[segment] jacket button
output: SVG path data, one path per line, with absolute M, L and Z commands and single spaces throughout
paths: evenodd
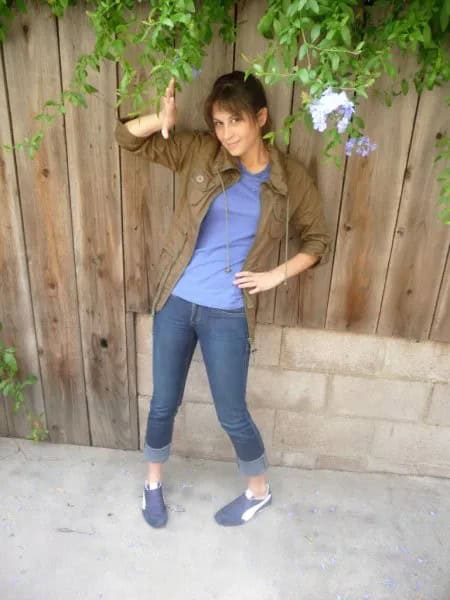
M 196 182 L 199 183 L 199 184 L 204 182 L 204 176 L 200 174 L 196 176 Z

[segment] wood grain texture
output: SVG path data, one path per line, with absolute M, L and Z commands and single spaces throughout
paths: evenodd
M 30 290 L 27 268 L 27 262 L 23 231 L 21 209 L 13 153 L 3 150 L 3 144 L 12 145 L 11 131 L 6 94 L 6 86 L 0 86 L 0 188 L 1 208 L 0 231 L 0 318 L 3 328 L 0 332 L 0 338 L 5 346 L 12 346 L 16 348 L 16 356 L 22 377 L 32 373 L 39 376 L 39 364 Z M 29 424 L 22 410 L 14 415 L 12 399 L 3 397 L 0 393 L 0 432 L 4 434 L 9 433 L 15 436 L 24 437 L 30 433 Z M 37 414 L 44 412 L 44 400 L 40 380 L 25 391 L 28 406 Z M 0 60 L 0 81 L 5 82 L 2 60 Z
M 154 290 L 154 270 L 157 266 L 164 234 L 168 227 L 173 211 L 173 174 L 166 168 L 135 156 L 120 149 L 122 178 L 123 226 L 125 270 L 126 307 L 128 311 L 147 312 L 151 309 Z M 149 76 L 149 69 L 138 64 L 139 47 L 130 47 L 126 58 L 137 71 L 138 83 L 144 82 Z M 151 87 L 145 97 L 146 106 L 142 108 L 141 114 L 148 114 L 156 111 L 151 103 L 155 98 L 155 91 Z M 119 107 L 120 118 L 127 118 L 133 109 L 131 102 L 126 99 Z M 140 6 L 137 14 L 143 19 L 148 18 L 148 8 Z M 119 80 L 123 75 L 119 69 Z
M 291 278 L 288 283 L 289 294 L 296 303 L 298 313 L 291 318 L 290 324 L 314 328 L 322 328 L 325 324 L 334 252 L 335 232 L 337 227 L 345 168 L 345 155 L 341 149 L 342 168 L 338 169 L 332 162 L 325 163 L 322 153 L 326 143 L 323 135 L 317 132 L 310 132 L 303 123 L 297 123 L 293 128 L 290 145 L 290 153 L 304 165 L 318 187 L 323 204 L 325 216 L 332 242 L 332 250 L 329 260 L 325 265 L 310 269 L 296 277 Z M 282 314 L 286 312 L 283 291 L 280 287 L 277 291 L 276 310 L 276 322 L 281 324 Z M 301 90 L 297 86 L 294 96 L 294 112 L 301 103 Z
M 133 448 L 131 428 L 127 373 L 127 342 L 126 337 L 122 229 L 118 149 L 114 139 L 116 71 L 113 63 L 102 65 L 100 72 L 91 73 L 89 80 L 101 93 L 89 98 L 89 111 L 69 108 L 66 117 L 68 164 L 71 190 L 73 231 L 81 330 L 91 437 L 93 445 L 114 448 Z M 61 60 L 63 87 L 69 87 L 77 55 L 90 51 L 94 44 L 94 36 L 87 23 L 83 7 L 71 7 L 68 17 L 60 21 Z
M 6 405 L 3 396 L 1 396 L 0 407 L 0 435 L 4 435 L 5 436 L 9 435 L 9 429 L 7 417 L 6 412 Z M 17 434 L 15 434 L 16 437 L 24 437 Z
M 267 50 L 268 41 L 260 35 L 257 29 L 257 24 L 267 9 L 266 3 L 258 0 L 241 0 L 238 5 L 237 12 L 238 31 L 235 46 L 235 69 L 244 71 L 249 68 L 256 57 Z M 286 116 L 290 114 L 292 95 L 292 85 L 281 82 L 271 86 L 265 86 L 270 114 L 274 130 L 281 127 Z M 281 135 L 277 133 L 276 140 L 277 146 L 283 150 L 288 150 Z M 250 62 L 245 60 L 244 55 Z
M 450 85 L 430 92 L 423 92 L 420 99 L 413 139 L 405 175 L 405 179 L 386 285 L 377 332 L 382 335 L 390 335 L 418 339 L 428 338 L 450 243 L 450 228 L 437 218 L 438 207 L 436 202 L 439 192 L 438 172 L 442 169 L 441 165 L 433 163 L 432 158 L 437 152 L 435 148 L 436 137 L 445 135 L 448 127 L 448 113 L 442 109 L 445 105 L 445 97 L 450 94 Z M 427 163 L 428 169 L 422 168 Z
M 89 444 L 89 438 L 78 312 L 68 185 L 65 141 L 62 122 L 58 121 L 46 135 L 40 150 L 32 161 L 21 151 L 17 155 L 18 185 L 21 199 L 37 340 L 48 427 L 51 441 L 84 444 Z M 45 101 L 51 98 L 59 98 L 61 91 L 55 19 L 49 9 L 31 4 L 26 15 L 17 15 L 11 25 L 10 33 L 4 44 L 4 53 L 14 139 L 19 142 L 38 128 L 33 116 L 42 110 Z M 15 319 L 22 318 L 19 311 Z
M 131 312 L 127 312 L 125 316 L 126 320 L 127 352 L 128 395 L 129 400 L 130 426 L 131 449 L 139 450 L 139 435 L 138 412 L 137 376 L 137 357 L 136 334 L 136 313 Z
M 450 342 L 450 251 L 446 263 L 446 267 L 444 271 L 441 286 L 431 330 L 430 339 L 440 342 Z
M 201 69 L 195 80 L 189 84 L 184 84 L 183 90 L 177 94 L 176 98 L 177 108 L 177 130 L 206 130 L 207 126 L 203 116 L 203 111 L 204 103 L 212 88 L 213 83 L 219 76 L 233 70 L 233 47 L 223 42 L 218 34 L 217 30 L 210 45 L 207 49 L 207 54 L 203 57 Z
M 361 104 L 358 114 L 365 120 L 367 136 L 377 144 L 377 149 L 367 157 L 353 156 L 349 157 L 344 186 L 343 201 L 337 235 L 330 296 L 326 324 L 326 328 L 364 332 L 375 332 L 382 298 L 405 169 L 411 138 L 417 99 L 415 92 L 411 91 L 408 96 L 396 97 L 391 108 L 387 107 L 379 96 L 390 83 L 384 76 L 365 102 Z M 410 73 L 411 65 L 400 61 L 401 70 L 406 74 Z

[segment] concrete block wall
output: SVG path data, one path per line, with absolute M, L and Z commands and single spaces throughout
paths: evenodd
M 270 464 L 312 469 L 316 468 L 450 477 L 450 344 L 411 341 L 402 339 L 331 331 L 257 325 L 256 350 L 252 356 L 248 382 L 247 398 L 250 411 L 262 434 Z M 173 454 L 193 457 L 235 461 L 231 443 L 217 420 L 200 351 L 197 347 L 188 378 L 184 399 L 176 419 L 173 444 Z M 151 342 L 152 320 L 150 316 L 141 314 L 137 317 L 137 367 L 140 437 L 142 448 L 152 391 Z

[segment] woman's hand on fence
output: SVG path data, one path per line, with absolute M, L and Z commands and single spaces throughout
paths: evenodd
M 162 109 L 160 113 L 161 129 L 162 136 L 166 139 L 168 139 L 170 129 L 175 125 L 176 119 L 175 89 L 175 78 L 172 77 L 166 91 L 165 96 L 162 97 Z
M 249 294 L 253 294 L 269 290 L 279 285 L 284 279 L 284 275 L 278 271 L 274 271 L 258 272 L 260 273 L 244 271 L 245 272 L 239 272 L 235 274 L 235 278 L 233 284 L 240 288 L 254 288 L 249 290 Z

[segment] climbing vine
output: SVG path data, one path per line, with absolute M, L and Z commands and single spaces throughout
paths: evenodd
M 24 411 L 30 426 L 30 433 L 26 438 L 36 441 L 46 440 L 48 437 L 48 432 L 43 423 L 43 412 L 39 415 L 35 414 L 29 406 L 25 393 L 25 388 L 31 385 L 37 381 L 36 375 L 28 375 L 25 379 L 21 380 L 20 371 L 16 357 L 16 348 L 5 346 L 0 338 L 0 393 L 6 398 L 10 398 L 13 403 L 13 413 L 17 415 L 20 410 Z M 0 322 L 0 332 L 3 326 Z
M 265 12 L 258 25 L 258 32 L 268 40 L 267 50 L 258 57 L 243 57 L 248 63 L 247 72 L 255 74 L 269 86 L 282 80 L 299 87 L 301 101 L 286 118 L 281 128 L 284 139 L 288 143 L 294 123 L 301 121 L 323 133 L 328 141 L 323 154 L 340 166 L 339 147 L 344 143 L 347 156 L 354 151 L 364 156 L 376 149 L 376 140 L 369 140 L 364 134 L 365 123 L 357 114 L 357 107 L 367 96 L 368 90 L 385 72 L 392 81 L 391 87 L 383 92 L 384 102 L 390 106 L 395 96 L 408 94 L 413 86 L 419 94 L 450 82 L 450 60 L 448 48 L 450 12 L 450 0 L 267 0 Z M 239 22 L 235 20 L 238 0 L 90 0 L 85 3 L 87 16 L 97 39 L 92 52 L 78 56 L 71 85 L 63 91 L 59 99 L 49 99 L 35 119 L 41 127 L 13 148 L 26 150 L 31 157 L 38 151 L 46 129 L 58 115 L 65 114 L 67 103 L 87 108 L 89 95 L 98 93 L 89 81 L 89 72 L 99 70 L 103 61 L 113 61 L 121 66 L 121 78 L 117 91 L 117 105 L 131 99 L 133 114 L 160 108 L 146 100 L 151 87 L 159 98 L 172 75 L 176 78 L 178 87 L 195 79 L 216 29 L 226 43 L 234 43 Z M 438 201 L 441 206 L 440 218 L 450 225 L 450 135 L 443 131 L 437 142 L 437 160 L 444 165 L 439 175 L 440 191 Z M 18 12 L 27 12 L 26 0 L 0 0 L 0 41 L 6 38 L 9 23 Z M 409 79 L 399 75 L 394 58 L 397 52 L 414 56 L 418 67 Z M 69 5 L 76 4 L 78 0 L 38 0 L 49 6 L 58 19 L 63 17 Z M 127 50 L 131 45 L 138 51 L 137 66 L 126 59 Z M 144 68 L 148 76 L 141 82 L 138 77 L 138 68 Z M 138 17 L 138 7 L 146 6 L 144 19 Z M 269 132 L 268 137 L 272 142 L 276 132 Z M 448 96 L 443 111 L 450 105 Z

